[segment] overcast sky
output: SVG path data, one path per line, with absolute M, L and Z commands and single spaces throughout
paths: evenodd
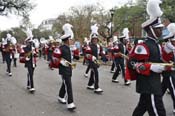
M 39 25 L 42 21 L 43 20 L 50 18 L 55 18 L 60 14 L 64 12 L 67 12 L 70 7 L 73 6 L 81 5 L 92 4 L 96 4 L 98 1 L 106 10 L 110 9 L 115 6 L 120 6 L 130 0 L 33 0 L 31 1 L 37 4 L 37 5 L 35 9 L 31 12 L 31 17 L 30 15 L 31 22 L 35 25 Z M 5 17 L 0 16 L 0 30 L 3 30 L 12 27 L 17 26 L 19 25 L 20 17 L 13 16 L 9 15 L 11 16 Z

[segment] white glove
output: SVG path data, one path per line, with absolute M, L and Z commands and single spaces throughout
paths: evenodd
M 12 55 L 10 55 L 10 59 L 12 59 Z
M 33 64 L 33 68 L 37 67 L 36 66 L 36 64 Z
M 165 52 L 168 53 L 173 52 L 171 51 L 175 50 L 175 46 L 173 46 L 171 42 L 167 42 L 164 47 Z
M 34 54 L 36 54 L 36 52 L 34 51 L 31 52 Z
M 60 61 L 60 62 L 63 66 L 68 67 L 69 65 L 67 61 L 63 60 Z
M 86 57 L 89 58 L 90 58 L 91 55 L 90 54 L 86 54 Z
M 163 66 L 159 64 L 151 64 L 150 70 L 156 73 L 160 73 L 165 70 L 165 66 Z
M 92 61 L 95 61 L 97 58 L 94 56 L 92 56 Z
M 26 57 L 25 60 L 28 61 L 31 59 L 28 57 Z

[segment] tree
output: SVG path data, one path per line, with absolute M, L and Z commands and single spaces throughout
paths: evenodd
M 70 24 L 71 22 L 74 26 L 74 29 L 75 37 L 80 38 L 82 38 L 89 35 L 91 22 L 90 22 L 93 15 L 93 13 L 96 9 L 96 7 L 92 5 L 90 5 L 86 6 L 72 7 L 70 8 L 71 14 L 72 14 L 70 18 L 71 18 Z M 85 22 L 87 23 L 84 23 Z
M 174 0 L 163 0 L 163 2 L 161 6 L 161 9 L 162 7 L 164 17 L 168 17 L 169 18 L 174 22 L 175 22 L 175 11 L 174 13 L 175 9 L 175 6 L 172 4 L 174 4 Z
M 21 28 L 25 29 L 26 30 L 28 28 L 33 28 L 34 27 L 31 22 L 29 17 L 28 16 L 24 16 L 21 22 L 20 23 Z
M 50 35 L 53 35 L 52 31 L 47 30 L 43 31 L 41 31 L 38 29 L 33 29 L 32 32 L 34 37 L 40 39 L 42 37 L 43 37 L 47 39 L 48 39 Z
M 62 31 L 62 25 L 66 23 L 67 18 L 65 14 L 62 14 L 58 16 L 55 23 L 53 25 L 52 29 L 53 33 L 59 33 L 57 32 L 62 33 L 63 29 Z
M 148 0 L 136 0 L 136 4 L 139 6 L 146 8 L 146 5 Z
M 141 22 L 142 24 L 145 20 L 145 9 L 141 6 L 137 5 L 133 6 L 128 6 L 124 5 L 123 7 L 119 8 L 116 9 L 114 15 L 114 23 L 115 27 L 114 28 L 114 33 L 115 31 L 122 32 L 123 28 L 129 28 L 130 31 L 132 36 L 138 36 L 141 34 L 138 35 L 138 33 L 141 33 L 141 28 L 140 29 L 141 25 Z M 139 30 L 140 32 L 138 32 Z
M 6 36 L 8 32 L 9 31 L 2 31 L 0 34 L 0 38 L 6 38 Z
M 21 43 L 25 40 L 26 36 L 25 32 L 20 28 L 13 28 L 10 30 L 6 30 L 1 32 L 0 34 L 0 38 L 6 38 L 7 37 L 7 33 L 11 34 L 14 38 L 15 37 L 18 42 Z
M 105 17 L 106 17 L 103 11 L 105 10 L 99 5 L 84 5 L 86 6 L 81 6 L 71 7 L 69 11 L 71 12 L 69 14 L 65 14 L 59 15 L 56 22 L 53 26 L 53 31 L 55 32 L 53 33 L 58 32 L 62 33 L 62 25 L 67 22 L 68 22 L 73 25 L 73 29 L 75 37 L 75 39 L 77 39 L 82 42 L 84 37 L 89 37 L 90 33 L 90 28 L 91 24 L 97 22 L 99 25 L 103 24 L 106 19 Z M 95 22 L 92 22 L 93 19 Z
M 12 36 L 14 36 L 17 40 L 20 44 L 21 43 L 24 42 L 24 41 L 26 38 L 27 37 L 25 32 L 24 32 L 22 28 L 12 28 Z
M 0 0 L 0 15 L 8 15 L 9 13 L 22 16 L 27 16 L 29 15 L 29 11 L 30 11 L 36 6 L 28 1 L 31 1 L 29 0 Z
M 50 31 L 47 30 L 45 31 L 40 32 L 40 35 L 36 37 L 40 38 L 43 37 L 47 39 L 49 39 L 49 35 L 53 35 L 54 34 Z

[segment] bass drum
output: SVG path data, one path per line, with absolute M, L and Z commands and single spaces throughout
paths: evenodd
M 80 54 L 78 49 L 74 49 L 76 50 L 73 50 L 73 55 L 74 59 L 79 60 L 80 58 Z
M 21 47 L 19 55 L 19 62 L 21 63 L 25 63 L 26 61 L 25 53 L 23 47 Z
M 61 57 L 61 52 L 59 48 L 55 48 L 52 55 L 52 60 L 49 65 L 50 67 L 55 68 L 59 68 Z
M 52 60 L 49 64 L 50 67 L 53 68 L 59 68 L 61 58 L 60 60 L 60 58 L 52 57 Z
M 60 58 L 62 53 L 61 54 L 61 50 L 57 47 L 56 47 L 53 52 L 52 56 L 58 58 Z

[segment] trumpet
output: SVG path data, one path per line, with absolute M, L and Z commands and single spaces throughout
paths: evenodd
M 63 58 L 60 58 L 63 60 L 67 62 L 69 66 L 71 66 L 72 69 L 75 69 L 77 64 L 76 63 L 72 63 Z
M 99 60 L 95 60 L 94 63 L 98 66 L 96 67 L 100 67 L 101 63 L 100 64 Z
M 162 65 L 160 66 L 164 66 L 167 67 L 165 66 L 170 67 L 168 66 L 175 68 L 175 64 L 173 62 L 167 63 L 162 63 L 148 62 L 144 62 L 146 63 L 153 64 Z M 129 58 L 127 55 L 123 54 L 120 52 L 118 53 L 122 55 L 121 56 L 128 60 Z
M 13 49 L 14 45 L 10 44 L 6 47 L 8 48 L 5 48 L 5 51 L 8 52 Z
M 148 62 L 151 64 L 156 64 L 161 65 L 167 67 L 165 66 L 175 67 L 175 64 L 173 63 L 158 63 Z
M 28 57 L 32 54 L 32 51 L 28 51 L 30 52 L 25 53 L 25 55 L 23 56 Z
M 37 53 L 34 53 L 34 50 L 32 50 L 26 53 L 25 54 L 24 56 L 26 57 L 30 57 L 31 54 L 37 56 Z
M 118 54 L 122 55 L 120 56 L 126 59 L 130 59 L 129 58 L 127 55 L 123 54 L 120 52 Z

